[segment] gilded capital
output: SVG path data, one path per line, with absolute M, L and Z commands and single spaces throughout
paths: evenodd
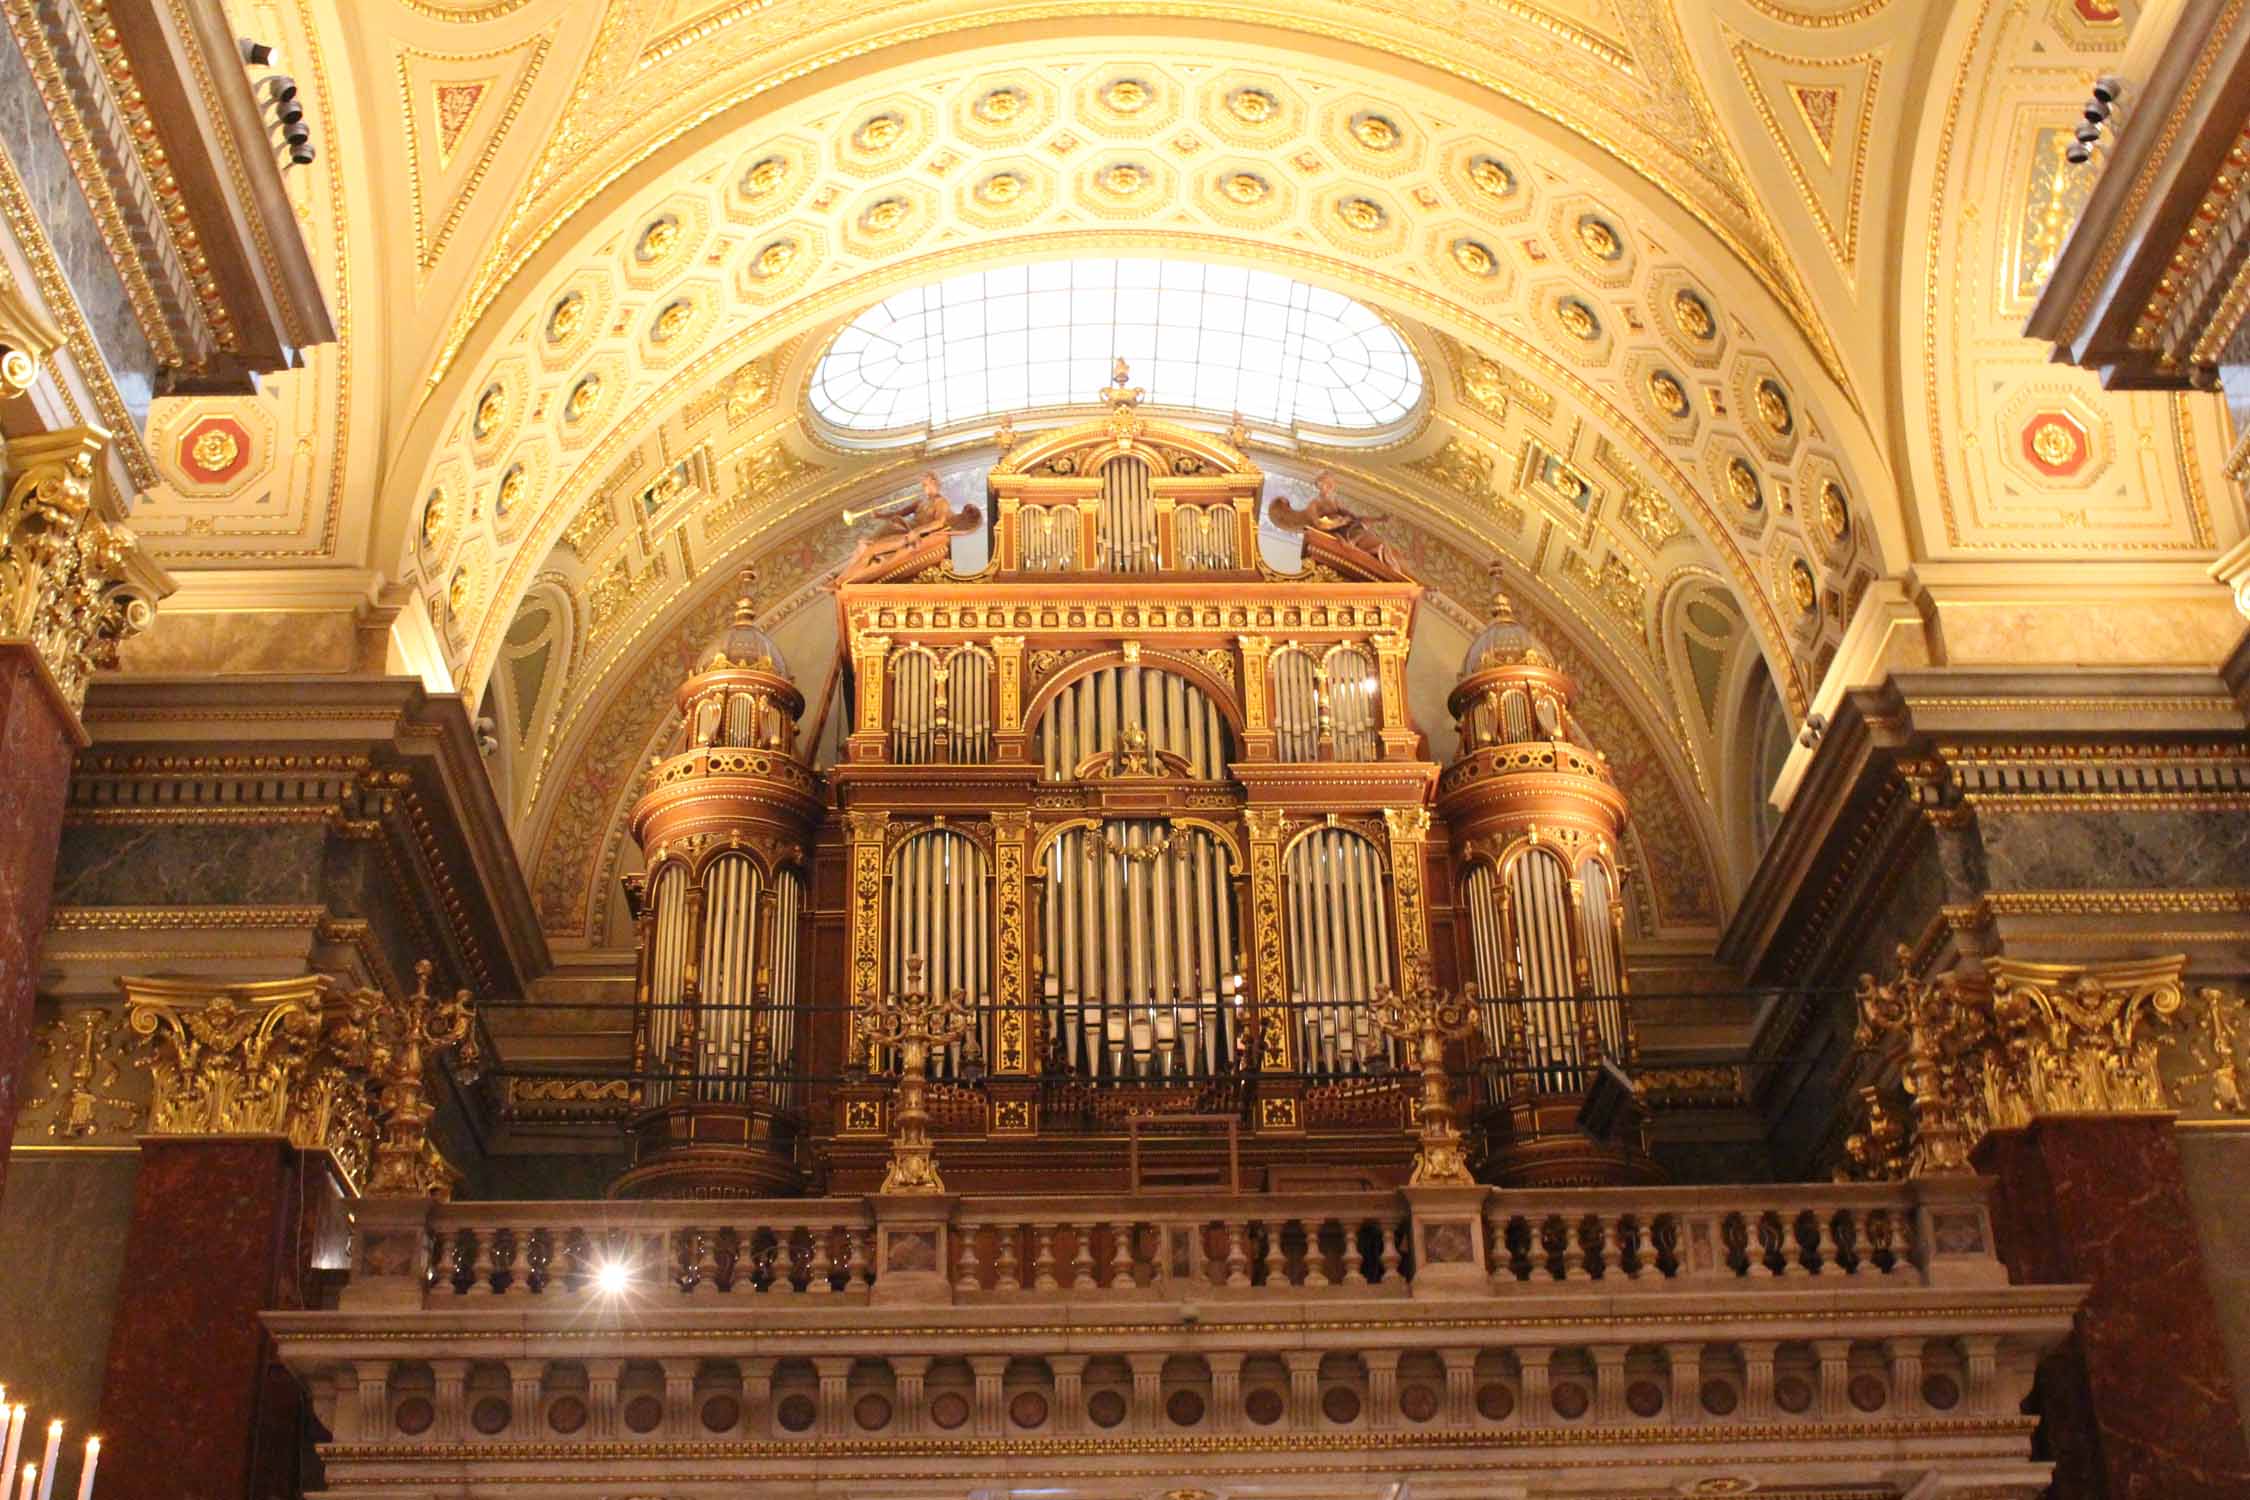
M 132 531 L 106 514 L 97 487 L 98 468 L 109 437 L 98 428 L 83 427 L 10 439 L 6 445 L 6 501 L 0 512 L 0 636 L 30 641 L 72 708 L 80 707 L 92 672 L 115 663 L 118 642 L 149 624 L 164 577 L 141 553 Z

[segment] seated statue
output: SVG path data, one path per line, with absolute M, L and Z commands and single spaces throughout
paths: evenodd
M 955 512 L 943 494 L 934 470 L 920 477 L 921 494 L 865 514 L 880 524 L 877 532 L 861 541 L 845 570 L 848 574 L 888 561 L 915 549 L 931 538 L 941 534 L 958 535 L 975 531 L 982 523 L 981 509 L 971 502 Z
M 1269 506 L 1268 516 L 1279 529 L 1292 534 L 1318 532 L 1361 551 L 1387 567 L 1402 572 L 1407 571 L 1398 556 L 1366 525 L 1370 521 L 1384 521 L 1388 516 L 1371 513 L 1363 516 L 1347 509 L 1337 497 L 1335 475 L 1323 470 L 1315 479 L 1316 495 L 1308 505 L 1299 508 L 1277 494 Z

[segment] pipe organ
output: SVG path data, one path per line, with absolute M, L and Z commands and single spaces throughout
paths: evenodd
M 1492 620 L 1472 644 L 1449 706 L 1460 727 L 1459 753 L 1440 780 L 1436 807 L 1453 841 L 1468 971 L 1477 985 L 1484 1088 L 1478 1113 L 1487 1139 L 1487 1176 L 1504 1184 L 1546 1186 L 1628 1181 L 1654 1174 L 1637 1140 L 1591 1141 L 1576 1128 L 1578 1109 L 1602 1060 L 1630 1062 L 1635 1047 L 1622 962 L 1623 910 L 1619 858 L 1626 807 L 1603 756 L 1587 743 L 1570 710 L 1575 687 L 1543 645 L 1520 623 L 1504 593 L 1495 599 Z
M 803 1100 L 794 1081 L 799 1055 L 807 861 L 820 812 L 815 777 L 794 746 L 803 703 L 770 639 L 755 626 L 747 582 L 731 623 L 678 692 L 679 723 L 631 814 L 630 831 L 647 859 L 646 871 L 626 881 L 639 935 L 633 1035 L 634 1162 L 612 1189 L 622 1196 L 734 1196 L 796 1189 Z
M 1120 372 L 1101 420 L 1005 439 L 987 482 L 991 562 L 976 576 L 955 575 L 943 523 L 863 554 L 835 583 L 846 734 L 838 764 L 817 779 L 794 750 L 800 700 L 747 611 L 680 693 L 681 728 L 632 816 L 648 869 L 630 885 L 640 929 L 637 1161 L 619 1191 L 789 1191 L 807 1174 L 829 1191 L 873 1190 L 885 1171 L 896 1059 L 875 1042 L 877 1010 L 915 986 L 959 1000 L 972 1024 L 931 1059 L 925 1113 L 949 1186 L 1000 1191 L 1031 1176 L 1122 1188 L 1128 1159 L 1175 1175 L 1313 1165 L 1404 1181 L 1420 1085 L 1374 1019 L 1378 1000 L 1425 964 L 1479 978 L 1489 999 L 1479 1053 L 1517 1061 L 1482 1105 L 1500 1160 L 1547 1126 L 1599 1057 L 1625 1055 L 1615 850 L 1624 803 L 1568 722 L 1569 683 L 1534 651 L 1488 650 L 1455 695 L 1465 752 L 1442 778 L 1405 715 L 1405 660 L 1421 589 L 1392 563 L 1328 529 L 1309 529 L 1299 570 L 1277 571 L 1257 546 L 1264 477 L 1229 440 L 1144 415 Z M 1429 892 L 1448 892 L 1460 921 L 1434 924 Z M 1570 796 L 1517 795 L 1563 773 Z

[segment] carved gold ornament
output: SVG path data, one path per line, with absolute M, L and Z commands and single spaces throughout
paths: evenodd
M 663 260 L 678 246 L 681 231 L 679 220 L 674 215 L 664 215 L 652 221 L 642 230 L 635 247 L 636 258 L 644 264 Z
M 798 240 L 783 238 L 771 242 L 761 249 L 752 264 L 752 274 L 761 279 L 771 279 L 784 273 L 795 261 L 799 248 Z
M 206 471 L 222 471 L 234 463 L 240 452 L 239 444 L 234 432 L 220 425 L 206 428 L 196 436 L 191 447 L 191 455 L 196 466 Z
M 1223 195 L 1238 205 L 1251 206 L 1264 201 L 1271 193 L 1271 186 L 1263 176 L 1249 172 L 1233 172 L 1222 177 L 1220 187 Z
M 1370 150 L 1387 151 L 1395 149 L 1402 139 L 1402 133 L 1394 122 L 1380 113 L 1363 112 L 1354 116 L 1350 125 L 1352 136 Z
M 467 566 L 455 568 L 448 585 L 447 602 L 449 611 L 455 619 L 465 618 L 472 599 L 472 575 Z
M 1387 213 L 1379 204 L 1365 197 L 1353 196 L 1338 201 L 1335 212 L 1346 225 L 1360 232 L 1374 232 L 1382 229 L 1388 219 Z
M 27 392 L 38 378 L 38 359 L 28 350 L 10 345 L 0 346 L 0 399 L 12 399 Z
M 1029 104 L 1028 96 L 1018 88 L 1006 87 L 986 92 L 972 104 L 972 114 L 979 120 L 989 124 L 1004 125 L 1013 122 L 1023 115 Z
M 143 561 L 133 532 L 101 515 L 94 492 L 95 465 L 107 439 L 94 429 L 76 428 L 8 440 L 7 467 L 12 476 L 0 515 L 0 635 L 29 640 L 74 711 L 83 703 L 87 680 L 97 668 L 115 665 L 118 642 L 146 627 L 154 615 L 143 578 L 163 576 Z
M 426 498 L 421 527 L 422 542 L 425 548 L 434 550 L 442 543 L 449 529 L 449 508 L 442 488 L 433 488 Z
M 946 1046 L 968 1035 L 975 1018 L 959 988 L 948 996 L 932 996 L 922 984 L 923 960 L 918 953 L 907 958 L 905 992 L 880 998 L 860 1018 L 859 1042 L 872 1056 L 877 1048 L 897 1048 L 899 1079 L 895 1109 L 892 1160 L 879 1190 L 884 1193 L 934 1194 L 944 1192 L 928 1131 L 925 1085 L 927 1063 L 932 1049 Z
M 868 118 L 855 130 L 851 139 L 855 149 L 864 154 L 880 152 L 899 142 L 905 134 L 906 122 L 902 116 L 894 112 L 885 112 Z
M 1589 305 L 1576 297 L 1563 297 L 1556 305 L 1557 320 L 1564 330 L 1581 340 L 1590 341 L 1598 336 L 1600 329 L 1598 317 Z
M 1497 419 L 1504 419 L 1507 410 L 1508 388 L 1504 372 L 1494 361 L 1481 356 L 1471 356 L 1465 364 L 1462 373 L 1463 386 L 1471 400 L 1480 408 Z
M 1463 238 L 1453 241 L 1449 249 L 1455 264 L 1470 275 L 1482 278 L 1493 276 L 1498 270 L 1498 258 L 1488 246 L 1474 239 Z
M 1840 545 L 1850 537 L 1851 525 L 1847 499 L 1840 485 L 1832 479 L 1822 481 L 1818 493 L 1819 519 L 1824 532 L 1831 543 Z
M 1590 254 L 1601 261 L 1615 261 L 1623 254 L 1623 244 L 1615 229 L 1607 222 L 1592 213 L 1578 218 L 1576 229 L 1580 242 Z
M 51 1138 L 81 1139 L 106 1132 L 135 1132 L 145 1125 L 147 1105 L 116 1092 L 130 1050 L 119 1014 L 91 1006 L 41 1025 L 33 1037 L 29 1077 L 32 1093 L 24 1101 L 17 1129 L 20 1140 L 44 1117 L 44 1132 Z
M 675 299 L 660 310 L 651 327 L 651 341 L 662 344 L 669 341 L 686 328 L 693 314 L 693 303 L 686 299 Z
M 766 197 L 778 189 L 786 180 L 788 173 L 786 162 L 779 156 L 766 156 L 746 169 L 739 181 L 739 189 L 744 197 L 754 199 Z
M 1469 163 L 1468 173 L 1471 183 L 1488 196 L 1497 200 L 1507 198 L 1515 192 L 1517 185 L 1515 174 L 1505 164 L 1490 156 L 1478 156 Z
M 895 230 L 905 223 L 911 206 L 904 197 L 890 196 L 879 200 L 868 207 L 861 216 L 861 227 L 868 232 L 880 234 Z
M 1151 184 L 1152 176 L 1145 167 L 1133 162 L 1118 162 L 1105 167 L 1097 176 L 1097 183 L 1105 192 L 1118 197 L 1127 197 L 1139 193 Z
M 1801 615 L 1811 615 L 1816 608 L 1818 597 L 1817 584 L 1810 566 L 1801 558 L 1791 559 L 1789 571 L 1789 587 L 1792 600 Z
M 505 519 L 515 508 L 520 501 L 526 480 L 526 472 L 523 465 L 519 463 L 510 466 L 501 477 L 495 490 L 494 513 L 496 519 Z
M 486 387 L 480 395 L 473 413 L 471 427 L 472 435 L 479 440 L 488 437 L 500 426 L 506 410 L 506 392 L 497 381 Z
M 1768 378 L 1758 381 L 1753 394 L 1756 408 L 1762 421 L 1777 436 L 1786 436 L 1793 430 L 1794 422 L 1792 409 L 1785 393 L 1776 381 Z
M 1762 509 L 1764 502 L 1761 484 L 1755 471 L 1747 461 L 1739 457 L 1729 458 L 1726 469 L 1726 480 L 1729 493 L 1735 502 L 1745 510 L 1754 511 Z
M 1669 372 L 1657 369 L 1648 376 L 1649 392 L 1660 410 L 1673 418 L 1683 418 L 1689 414 L 1689 402 L 1687 394 L 1680 380 Z
M 568 341 L 581 326 L 585 307 L 585 299 L 582 293 L 571 292 L 559 299 L 553 306 L 548 316 L 546 329 L 549 340 L 558 343 Z
M 2037 458 L 2050 467 L 2061 467 L 2071 462 L 2078 455 L 2078 439 L 2069 427 L 2060 422 L 2050 420 L 2037 425 L 2032 432 L 2030 446 Z
M 1226 108 L 1238 119 L 1250 124 L 1263 124 L 1275 118 L 1279 110 L 1279 103 L 1275 96 L 1264 90 L 1253 88 L 1243 88 L 1232 91 L 1226 98 Z
M 1472 1185 L 1462 1136 L 1456 1126 L 1445 1056 L 1447 1042 L 1467 1036 L 1477 1026 L 1478 1004 L 1474 985 L 1465 986 L 1457 995 L 1438 990 L 1426 958 L 1417 955 L 1406 964 L 1406 993 L 1397 995 L 1385 985 L 1377 989 L 1370 1007 L 1371 1017 L 1385 1034 L 1408 1045 L 1411 1063 L 1420 1069 L 1424 1087 L 1419 1110 L 1420 1142 L 1409 1185 Z
M 1711 310 L 1701 297 L 1689 290 L 1681 289 L 1675 293 L 1672 302 L 1673 317 L 1680 330 L 1690 338 L 1699 341 L 1709 340 L 1716 333 L 1716 324 Z
M 1002 172 L 988 176 L 977 184 L 974 193 L 979 202 L 995 207 L 1003 207 L 1019 201 L 1024 194 L 1026 185 L 1021 175 L 1010 172 Z
M 583 419 L 597 405 L 602 389 L 602 381 L 599 375 L 589 374 L 578 381 L 572 388 L 565 402 L 564 413 L 566 420 L 575 423 Z
M 1128 77 L 1114 80 L 1104 87 L 1100 96 L 1104 104 L 1114 111 L 1123 114 L 1134 114 L 1146 107 L 1152 97 L 1150 89 L 1140 80 Z

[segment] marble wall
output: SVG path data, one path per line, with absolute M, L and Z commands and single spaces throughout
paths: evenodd
M 0 642 L 0 1141 L 11 1139 L 19 1103 L 18 1088 L 32 1021 L 41 938 L 48 918 L 63 807 L 74 749 L 74 732 L 59 701 L 40 679 L 42 670 L 28 644 Z
M 2250 1187 L 2250 1121 L 2231 1120 L 2182 1126 L 2176 1133 L 2187 1191 L 2202 1252 L 2205 1278 L 2215 1306 L 2245 1430 L 2250 1430 L 2250 1215 L 2244 1212 L 2246 1187 Z

